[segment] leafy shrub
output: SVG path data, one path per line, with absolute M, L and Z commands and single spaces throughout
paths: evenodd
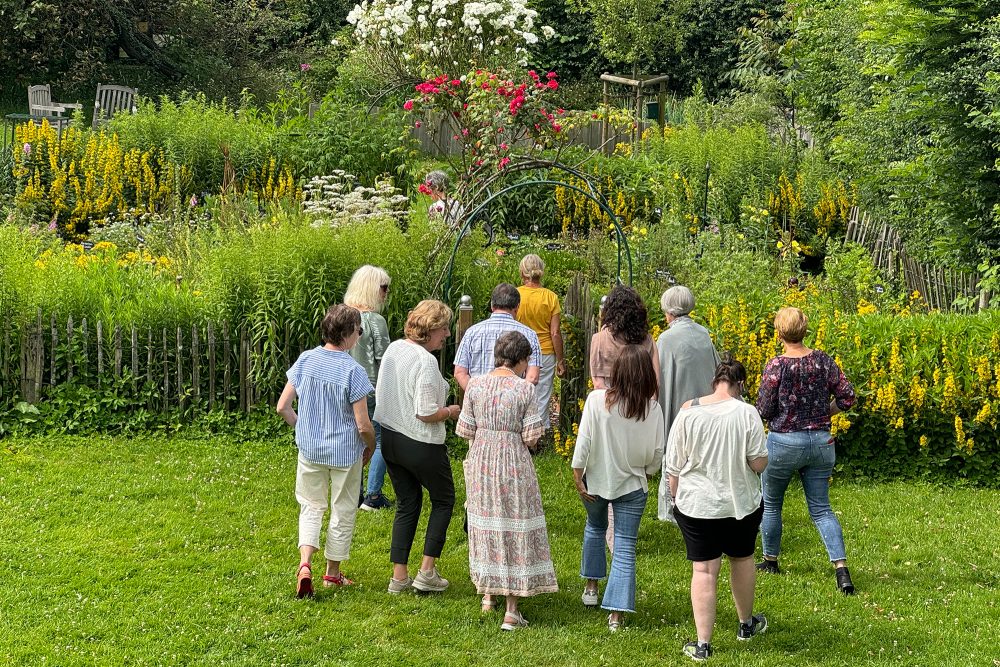
M 311 120 L 300 117 L 287 122 L 289 160 L 295 165 L 297 174 L 308 177 L 332 173 L 336 170 L 343 170 L 356 176 L 363 185 L 373 186 L 380 176 L 389 175 L 404 188 L 408 185 L 410 163 L 416 156 L 402 111 L 387 107 L 370 112 L 365 106 L 336 95 L 329 95 Z
M 252 105 L 252 98 L 245 96 L 236 108 L 224 99 L 219 102 L 209 101 L 203 93 L 192 95 L 182 93 L 176 101 L 164 95 L 157 103 L 151 100 L 140 101 L 136 114 L 117 114 L 109 125 L 110 131 L 117 133 L 123 146 L 149 150 L 162 150 L 170 161 L 184 166 L 191 172 L 190 192 L 216 193 L 226 181 L 226 166 L 230 165 L 235 183 L 247 183 L 257 179 L 262 170 L 267 170 L 273 160 L 279 173 L 286 162 L 286 137 L 270 118 Z

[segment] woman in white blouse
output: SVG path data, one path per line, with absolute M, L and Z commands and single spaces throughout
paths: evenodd
M 452 311 L 441 301 L 423 300 L 408 315 L 404 330 L 405 338 L 391 343 L 383 355 L 376 385 L 376 405 L 374 418 L 382 427 L 382 452 L 397 499 L 391 542 L 390 559 L 393 564 L 393 574 L 388 587 L 388 593 L 397 594 L 411 587 L 424 592 L 440 592 L 448 588 L 449 582 L 438 574 L 435 564 L 442 551 L 455 500 L 454 482 L 445 444 L 445 420 L 459 418 L 460 405 L 447 405 L 449 385 L 440 373 L 437 361 L 431 352 L 440 349 L 449 335 Z M 408 575 L 408 561 L 420 516 L 423 491 L 426 487 L 432 504 L 425 537 L 421 566 L 415 578 Z
M 715 372 L 712 394 L 687 401 L 675 418 L 669 434 L 663 466 L 674 501 L 674 515 L 686 543 L 687 555 L 693 566 L 691 596 L 698 641 L 686 643 L 683 653 L 696 660 L 705 660 L 713 653 L 710 645 L 716 614 L 717 586 L 723 554 L 729 557 L 731 590 L 740 622 L 736 638 L 746 641 L 767 629 L 767 620 L 763 614 L 753 615 L 755 579 L 754 550 L 763 512 L 760 475 L 767 465 L 767 452 L 762 421 L 755 407 L 740 400 L 747 373 L 742 365 L 725 352 Z
M 647 478 L 659 470 L 663 451 L 663 415 L 656 400 L 657 379 L 646 348 L 636 345 L 626 345 L 611 367 L 611 389 L 591 391 L 584 406 L 572 464 L 576 486 L 588 515 L 584 535 L 581 575 L 587 581 L 581 598 L 585 606 L 599 605 L 598 581 L 608 576 L 601 607 L 611 612 L 608 618 L 609 629 L 613 632 L 619 630 L 624 612 L 635 612 L 635 553 L 640 521 L 645 508 L 648 492 Z M 607 529 L 609 505 L 613 513 L 614 543 L 610 573 L 608 575 L 604 535 Z

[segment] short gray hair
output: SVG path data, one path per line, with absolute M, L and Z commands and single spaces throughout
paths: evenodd
M 508 283 L 501 283 L 494 288 L 491 295 L 491 305 L 494 310 L 512 311 L 518 308 L 520 304 L 520 294 L 516 287 Z
M 438 170 L 434 170 L 425 175 L 425 184 L 429 187 L 442 193 L 448 191 L 450 180 L 448 176 L 444 171 Z
M 661 308 L 664 313 L 676 317 L 687 315 L 695 308 L 695 299 L 690 289 L 685 286 L 677 285 L 666 290 L 661 297 Z

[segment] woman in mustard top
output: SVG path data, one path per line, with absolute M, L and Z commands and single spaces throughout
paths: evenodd
M 535 390 L 535 397 L 545 430 L 550 427 L 550 402 L 555 374 L 562 378 L 565 371 L 563 352 L 563 342 L 560 329 L 560 303 L 555 293 L 541 286 L 541 281 L 544 274 L 544 262 L 537 254 L 528 254 L 520 261 L 520 272 L 523 285 L 518 288 L 521 300 L 515 319 L 533 329 L 538 336 L 542 355 L 539 380 Z

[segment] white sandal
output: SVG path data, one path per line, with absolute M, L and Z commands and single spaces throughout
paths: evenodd
M 609 614 L 608 619 L 608 627 L 610 632 L 615 633 L 621 628 L 622 624 L 623 617 L 620 617 L 621 620 L 615 621 L 612 614 Z
M 501 626 L 501 630 L 508 631 L 512 631 L 520 628 L 524 628 L 528 626 L 528 621 L 520 613 L 512 614 L 508 612 L 504 617 L 504 621 Z M 513 619 L 513 621 L 509 621 L 508 619 Z

